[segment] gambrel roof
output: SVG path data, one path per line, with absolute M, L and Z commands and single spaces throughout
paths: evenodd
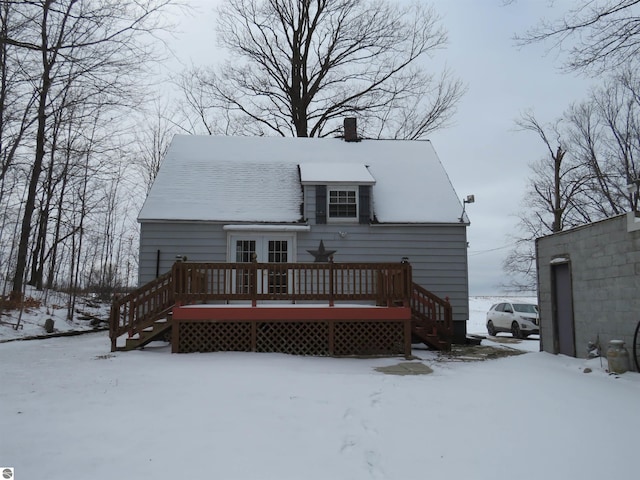
M 376 220 L 381 223 L 460 223 L 462 205 L 430 141 L 372 140 L 349 142 L 336 138 L 243 137 L 197 136 L 175 135 L 138 218 L 139 222 L 156 221 L 203 221 L 226 222 L 291 223 L 301 221 L 301 205 L 303 201 L 303 184 L 372 184 L 373 208 Z

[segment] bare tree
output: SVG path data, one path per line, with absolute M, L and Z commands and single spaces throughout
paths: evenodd
M 518 225 L 521 235 L 513 237 L 513 246 L 504 259 L 502 263 L 502 268 L 506 275 L 506 280 L 501 287 L 507 290 L 517 292 L 535 292 L 537 287 L 537 277 L 535 247 L 535 239 L 548 234 L 540 224 L 536 222 L 535 217 L 531 217 L 524 215 L 520 215 Z
M 17 5 L 9 2 L 1 2 L 0 7 L 0 202 L 6 203 L 4 196 L 8 190 L 5 184 L 7 176 L 20 156 L 20 146 L 24 143 L 25 136 L 36 120 L 33 109 L 36 98 L 35 92 L 29 87 L 32 81 L 27 62 L 23 55 L 16 55 L 14 49 L 5 40 L 11 37 L 23 34 L 27 29 L 28 25 Z
M 559 127 L 560 121 L 550 126 L 541 125 L 532 113 L 525 113 L 517 123 L 522 129 L 535 132 L 543 143 L 548 154 L 545 158 L 531 164 L 532 177 L 530 179 L 526 200 L 538 224 L 543 226 L 542 233 L 553 233 L 563 230 L 567 223 L 574 224 L 579 223 L 571 220 L 577 204 L 577 198 L 584 190 L 587 178 L 580 163 L 567 156 L 567 146 Z M 551 139 L 550 135 L 556 138 Z
M 569 106 L 560 119 L 552 125 L 543 125 L 531 114 L 525 114 L 517 123 L 522 129 L 534 132 L 541 140 L 549 154 L 532 165 L 526 199 L 526 206 L 519 215 L 519 235 L 514 236 L 515 246 L 504 261 L 504 270 L 514 278 L 514 285 L 525 285 L 529 288 L 535 286 L 534 255 L 533 240 L 538 237 L 633 210 L 634 199 L 626 187 L 640 177 L 640 166 L 637 159 L 640 155 L 640 82 L 634 71 L 629 70 L 610 79 L 601 87 L 593 90 L 586 100 Z
M 74 98 L 88 105 L 102 103 L 111 107 L 131 105 L 141 84 L 139 75 L 146 64 L 156 58 L 145 37 L 164 26 L 161 22 L 161 15 L 173 0 L 43 0 L 21 2 L 3 1 L 1 7 L 7 9 L 18 9 L 19 13 L 10 17 L 19 19 L 24 28 L 3 30 L 0 40 L 0 48 L 11 48 L 16 56 L 30 61 L 31 71 L 38 73 L 33 79 L 35 114 L 30 118 L 36 127 L 34 152 L 28 173 L 27 192 L 23 211 L 13 284 L 13 296 L 20 297 L 22 289 L 38 189 L 47 153 L 55 155 L 55 142 L 51 142 L 51 118 L 56 109 L 62 105 L 59 101 L 69 89 L 75 89 Z
M 579 160 L 588 178 L 586 187 L 583 192 L 584 196 L 581 202 L 581 216 L 575 221 L 585 223 L 624 212 L 624 196 L 620 196 L 621 188 L 626 185 L 626 181 L 620 182 L 617 170 L 619 159 L 617 149 L 612 143 L 616 132 L 606 125 L 604 115 L 609 114 L 603 108 L 611 108 L 612 104 L 598 103 L 606 99 L 597 96 L 585 101 L 571 106 L 565 114 L 568 124 L 569 136 L 575 155 Z
M 216 90 L 210 82 L 211 73 L 207 70 L 193 66 L 186 74 L 175 79 L 175 83 L 182 94 L 182 98 L 178 102 L 177 110 L 180 116 L 172 122 L 178 130 L 184 133 L 195 135 L 199 134 L 214 135 L 242 135 L 243 127 L 240 119 L 236 123 L 234 114 L 229 104 L 222 102 L 216 98 Z
M 576 7 L 570 10 L 561 18 L 551 21 L 541 20 L 538 25 L 522 35 L 516 37 L 520 44 L 550 42 L 553 49 L 566 50 L 568 55 L 564 66 L 569 70 L 584 71 L 597 74 L 626 65 L 631 61 L 636 62 L 640 57 L 640 0 L 581 0 Z
M 136 143 L 139 148 L 134 161 L 145 183 L 147 193 L 151 187 L 166 153 L 174 133 L 177 129 L 170 119 L 172 117 L 169 105 L 158 100 L 153 101 L 153 110 L 147 114 L 146 120 L 136 133 Z
M 613 200 L 619 207 L 618 212 L 632 209 L 633 200 L 625 187 L 640 178 L 640 113 L 640 78 L 634 69 L 627 69 L 604 86 L 596 96 L 595 100 L 599 108 L 601 120 L 607 132 L 606 155 L 612 164 L 611 168 Z
M 534 291 L 536 283 L 535 252 L 533 241 L 537 238 L 580 223 L 579 218 L 583 209 L 581 204 L 582 196 L 587 184 L 589 176 L 581 164 L 568 154 L 566 142 L 559 121 L 551 125 L 542 125 L 532 113 L 525 113 L 516 123 L 521 129 L 535 133 L 545 146 L 548 155 L 530 165 L 531 174 L 523 203 L 526 205 L 519 215 L 519 235 L 514 236 L 514 247 L 503 261 L 503 269 L 511 279 L 509 287 L 521 291 Z
M 463 84 L 446 71 L 440 75 L 425 72 L 420 64 L 447 43 L 447 37 L 434 10 L 417 3 L 404 6 L 385 0 L 227 0 L 219 9 L 218 33 L 220 42 L 234 58 L 215 71 L 186 73 L 203 83 L 201 91 L 209 94 L 207 105 L 222 112 L 245 133 L 303 136 L 325 136 L 339 131 L 337 119 L 358 114 L 368 135 L 420 138 L 447 122 L 464 90 Z

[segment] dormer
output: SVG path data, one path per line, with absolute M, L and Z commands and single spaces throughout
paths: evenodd
M 355 223 L 366 224 L 370 223 L 372 216 L 372 187 L 376 182 L 366 165 L 354 163 L 305 163 L 299 165 L 300 171 L 301 184 L 306 191 L 305 198 L 310 198 L 311 190 L 315 190 L 315 211 L 306 213 L 311 216 L 314 214 L 316 224 L 339 223 Z

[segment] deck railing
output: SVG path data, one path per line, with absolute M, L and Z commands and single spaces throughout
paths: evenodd
M 184 304 L 191 304 L 197 302 L 223 300 L 247 300 L 253 303 L 264 300 L 305 301 L 327 301 L 330 305 L 337 301 L 360 301 L 371 300 L 379 304 L 390 305 L 404 301 L 408 302 L 411 295 L 411 266 L 407 263 L 389 264 L 381 263 L 203 263 L 182 262 L 174 264 L 173 271 L 175 301 Z
M 254 307 L 258 301 L 323 301 L 333 306 L 334 302 L 357 301 L 371 301 L 379 305 L 408 305 L 412 290 L 411 267 L 408 263 L 217 263 L 176 262 L 171 271 L 125 296 L 114 301 L 111 311 L 110 328 L 112 350 L 116 350 L 116 339 L 125 333 L 132 335 L 150 326 L 164 315 L 176 304 L 184 305 L 219 301 L 226 302 L 239 300 L 250 301 Z

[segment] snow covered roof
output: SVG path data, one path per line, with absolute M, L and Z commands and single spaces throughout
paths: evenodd
M 319 182 L 373 184 L 372 196 L 375 216 L 380 223 L 458 223 L 462 210 L 462 205 L 430 141 L 374 140 L 348 142 L 335 138 L 245 137 L 197 136 L 175 135 L 153 185 L 138 217 L 139 221 L 189 220 L 198 221 L 276 223 L 292 223 L 301 220 L 302 181 L 315 184 Z
M 376 182 L 367 169 L 365 165 L 354 163 L 345 163 L 340 165 L 340 168 L 335 168 L 333 165 L 325 163 L 300 163 L 300 176 L 302 185 L 324 185 L 340 183 L 373 185 Z

